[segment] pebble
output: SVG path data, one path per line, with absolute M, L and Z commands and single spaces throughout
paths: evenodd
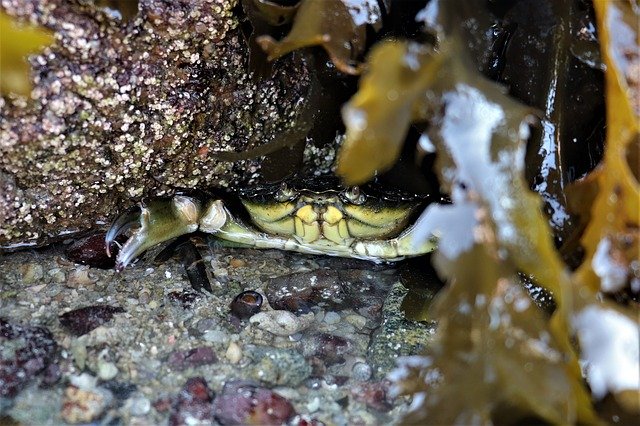
M 316 411 L 320 408 L 321 405 L 320 400 L 318 397 L 316 397 L 306 404 L 307 412 L 312 413 Z
M 207 330 L 203 335 L 202 337 L 205 341 L 213 343 L 226 343 L 229 339 L 228 334 L 225 332 L 221 330 Z
M 195 328 L 198 331 L 202 333 L 206 332 L 206 331 L 214 329 L 218 322 L 216 319 L 212 318 L 203 318 L 197 321 Z
M 199 347 L 191 349 L 174 351 L 170 354 L 167 360 L 168 365 L 178 370 L 182 370 L 188 368 L 217 363 L 218 359 L 214 351 L 211 347 Z
M 372 375 L 372 369 L 370 365 L 366 363 L 362 362 L 356 362 L 353 366 L 351 371 L 353 379 L 357 381 L 363 382 L 369 380 Z
M 316 357 L 323 362 L 324 365 L 329 366 L 345 362 L 344 356 L 352 351 L 352 342 L 344 337 L 327 333 L 315 333 L 309 341 L 308 344 L 303 347 L 303 354 L 306 356 L 311 356 Z
M 143 396 L 135 396 L 130 398 L 126 401 L 125 406 L 129 411 L 132 416 L 143 416 L 147 414 L 150 410 L 151 404 L 150 400 Z
M 66 280 L 66 275 L 64 271 L 62 269 L 58 268 L 54 268 L 48 271 L 47 272 L 47 276 L 50 277 L 51 281 L 55 282 L 56 283 L 64 283 Z
M 44 277 L 44 271 L 42 266 L 38 264 L 34 263 L 28 263 L 21 267 L 22 282 L 25 284 L 31 284 L 38 281 Z
M 41 285 L 36 285 L 28 287 L 27 286 L 27 291 L 29 291 L 31 293 L 35 294 L 39 293 L 42 289 L 46 287 L 46 284 L 39 284 Z
M 280 310 L 275 310 L 258 313 L 250 318 L 250 323 L 263 330 L 279 336 L 290 336 L 299 332 L 307 328 L 314 321 L 314 314 L 310 313 L 298 316 L 288 311 Z
M 385 412 L 390 410 L 392 407 L 391 399 L 388 392 L 389 383 L 385 382 L 374 382 L 376 383 L 367 382 L 350 389 L 352 397 L 357 401 L 365 403 L 369 407 L 379 411 Z
M 311 367 L 303 355 L 294 350 L 279 349 L 258 346 L 252 348 L 249 356 L 255 363 L 249 370 L 250 375 L 257 380 L 271 385 L 282 386 L 296 386 L 308 378 L 312 371 Z
M 99 378 L 105 381 L 110 380 L 116 377 L 119 371 L 114 363 L 99 359 L 97 367 L 97 373 Z
M 352 315 L 348 315 L 345 319 L 349 324 L 353 325 L 356 329 L 360 330 L 360 329 L 364 328 L 367 322 L 367 319 L 361 315 L 351 314 Z
M 208 386 L 204 378 L 200 377 L 189 378 L 175 400 L 172 407 L 168 424 L 171 425 L 204 425 L 213 423 L 213 413 L 212 404 L 215 394 Z
M 229 262 L 229 266 L 233 268 L 238 268 L 243 267 L 247 264 L 246 263 L 244 260 L 235 258 L 232 258 Z
M 324 322 L 330 325 L 336 324 L 341 321 L 341 315 L 333 311 L 330 311 L 325 314 L 324 318 Z
M 80 336 L 86 334 L 111 320 L 115 314 L 126 312 L 121 308 L 116 306 L 104 305 L 95 305 L 93 306 L 88 306 L 70 311 L 60 315 L 59 320 L 65 329 L 71 334 L 75 336 Z
M 286 399 L 270 390 L 247 381 L 231 381 L 226 383 L 221 394 L 214 400 L 214 410 L 216 419 L 222 424 L 246 424 L 267 425 L 286 424 L 296 413 L 291 403 Z
M 225 353 L 225 356 L 229 362 L 233 364 L 237 364 L 241 359 L 243 354 L 242 355 L 242 350 L 238 344 L 234 342 L 231 342 L 228 347 Z
M 90 277 L 88 269 L 76 269 L 71 272 L 69 276 L 69 284 L 73 286 L 88 286 L 93 284 L 98 279 Z
M 79 375 L 70 376 L 69 380 L 71 385 L 84 390 L 90 390 L 95 388 L 97 384 L 97 378 L 87 373 L 83 373 Z
M 143 305 L 148 305 L 151 300 L 151 296 L 149 292 L 146 289 L 139 292 L 137 297 L 138 297 L 139 302 Z
M 65 389 L 61 412 L 60 414 L 64 421 L 71 424 L 88 423 L 100 418 L 108 405 L 111 403 L 112 397 L 109 391 L 102 389 L 95 388 L 91 390 L 82 389 L 72 385 Z
M 84 339 L 74 339 L 71 344 L 70 349 L 75 365 L 81 370 L 85 368 L 87 356 L 87 351 L 86 344 Z

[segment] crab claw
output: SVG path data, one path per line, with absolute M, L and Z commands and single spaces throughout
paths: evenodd
M 149 248 L 157 244 L 185 234 L 195 232 L 198 228 L 198 222 L 200 215 L 200 203 L 192 198 L 184 196 L 176 196 L 169 200 L 156 200 L 146 204 L 142 204 L 138 213 L 130 210 L 117 219 L 107 233 L 106 239 L 107 245 L 111 244 L 118 235 L 131 227 L 139 220 L 139 227 L 127 241 L 119 252 L 116 259 L 116 270 L 121 271 L 137 257 Z
M 107 256 L 111 258 L 111 247 L 114 243 L 117 244 L 116 240 L 118 236 L 124 233 L 137 223 L 141 210 L 140 205 L 132 207 L 122 214 L 118 216 L 109 229 L 105 236 L 105 243 Z

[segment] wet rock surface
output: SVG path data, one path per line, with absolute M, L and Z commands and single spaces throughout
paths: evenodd
M 0 341 L 2 345 L 0 360 L 0 419 L 24 422 L 34 421 L 29 412 L 38 411 L 37 424 L 105 422 L 112 424 L 183 424 L 191 422 L 209 424 L 381 424 L 395 421 L 411 401 L 389 396 L 386 374 L 394 367 L 397 354 L 414 354 L 429 335 L 432 325 L 404 320 L 400 307 L 404 291 L 395 267 L 342 259 L 297 255 L 283 252 L 225 248 L 201 252 L 211 276 L 212 293 L 193 291 L 179 258 L 157 265 L 145 258 L 121 273 L 73 263 L 66 257 L 64 244 L 35 252 L 21 252 L 0 257 Z M 261 312 L 240 319 L 230 311 L 234 297 L 250 289 L 252 303 L 262 296 Z M 264 322 L 284 316 L 296 326 L 282 333 Z M 92 279 L 77 280 L 78 275 Z

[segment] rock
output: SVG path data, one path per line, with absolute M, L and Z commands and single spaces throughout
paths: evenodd
M 366 381 L 370 379 L 372 375 L 372 369 L 370 365 L 366 363 L 362 362 L 356 362 L 352 367 L 351 373 L 354 380 L 362 382 Z
M 243 381 L 234 381 L 226 383 L 221 394 L 215 399 L 214 406 L 216 420 L 223 425 L 247 424 L 256 425 L 278 425 L 287 423 L 296 414 L 292 405 L 288 400 L 266 388 L 260 387 L 254 383 Z
M 350 341 L 343 337 L 326 333 L 316 333 L 309 339 L 309 343 L 303 347 L 303 354 L 308 357 L 315 357 L 321 360 L 325 366 L 329 366 L 345 362 L 344 356 L 352 350 L 352 345 Z
M 384 304 L 382 324 L 372 337 L 368 350 L 367 358 L 372 367 L 375 376 L 381 378 L 385 376 L 396 367 L 396 359 L 400 356 L 414 355 L 420 353 L 423 347 L 431 342 L 436 326 L 434 322 L 429 323 L 412 321 L 406 319 L 403 312 L 400 308 L 402 301 L 408 290 L 399 282 L 393 286 Z
M 228 347 L 226 351 L 225 356 L 229 362 L 233 364 L 237 364 L 242 358 L 242 350 L 238 344 L 234 342 L 231 342 Z
M 308 378 L 312 371 L 311 366 L 308 364 L 303 355 L 294 350 L 278 349 L 268 347 L 256 346 L 246 348 L 247 356 L 256 362 L 251 368 L 249 372 L 251 376 L 257 380 L 273 385 L 284 386 L 296 386 Z
M 195 377 L 187 380 L 185 385 L 177 397 L 172 407 L 169 419 L 169 425 L 177 425 L 198 424 L 205 423 L 210 424 L 213 420 L 213 407 L 212 402 L 214 397 L 214 393 L 208 386 L 205 380 L 200 377 Z
M 32 380 L 41 373 L 54 361 L 58 346 L 49 330 L 43 327 L 33 327 L 14 324 L 0 318 L 0 342 L 2 350 L 0 352 L 0 398 L 14 398 Z
M 25 284 L 31 284 L 36 282 L 40 280 L 44 277 L 44 270 L 42 266 L 36 263 L 28 263 L 21 266 L 20 270 L 22 277 L 22 282 Z
M 151 406 L 151 402 L 144 396 L 139 395 L 129 398 L 125 403 L 125 408 L 127 408 L 132 416 L 143 416 L 147 414 L 150 410 Z
M 93 306 L 89 306 L 73 310 L 60 315 L 59 319 L 61 324 L 74 336 L 80 336 L 85 334 L 111 320 L 115 314 L 125 312 L 123 308 L 107 305 L 97 305 Z
M 328 324 L 331 325 L 338 323 L 341 319 L 341 316 L 337 312 L 331 311 L 325 314 L 323 321 Z
M 112 379 L 116 377 L 119 371 L 115 364 L 111 362 L 106 361 L 102 359 L 98 359 L 97 371 L 98 377 L 102 380 L 107 381 Z
M 62 392 L 53 392 L 32 386 L 28 386 L 13 399 L 10 401 L 7 399 L 0 399 L 0 423 L 4 426 L 29 425 L 51 425 L 56 422 L 60 422 L 59 417 L 60 409 L 62 402 Z
M 365 403 L 367 406 L 379 411 L 389 411 L 392 407 L 392 400 L 388 397 L 389 383 L 385 381 L 381 382 L 369 383 L 363 383 L 351 389 L 351 396 L 357 401 Z
M 167 361 L 170 366 L 179 370 L 182 370 L 188 368 L 211 364 L 218 362 L 218 359 L 213 349 L 209 347 L 199 347 L 192 349 L 172 352 L 169 356 Z
M 314 320 L 314 314 L 310 313 L 298 316 L 288 311 L 282 310 L 261 312 L 251 317 L 249 321 L 257 327 L 276 335 L 281 336 L 290 336 L 307 328 Z
M 97 388 L 90 390 L 81 389 L 72 385 L 65 389 L 61 412 L 60 415 L 66 422 L 71 424 L 88 423 L 98 419 L 102 416 L 106 408 L 111 402 L 112 398 L 110 392 Z
M 115 265 L 115 259 L 119 249 L 116 243 L 111 248 L 111 258 L 107 254 L 105 240 L 106 232 L 100 232 L 93 235 L 79 239 L 73 243 L 65 250 L 65 254 L 69 260 L 78 263 L 104 269 L 112 269 Z M 126 239 L 121 235 L 116 239 L 120 243 L 124 243 Z

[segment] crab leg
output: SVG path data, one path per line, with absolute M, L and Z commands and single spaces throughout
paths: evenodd
M 308 243 L 294 237 L 283 237 L 255 231 L 234 220 L 227 211 L 227 219 L 223 226 L 219 227 L 216 232 L 217 237 L 225 240 L 243 244 L 257 248 L 286 250 L 309 254 L 325 255 L 356 258 L 376 262 L 387 262 L 398 261 L 402 259 L 427 253 L 433 251 L 436 246 L 435 238 L 429 239 L 416 245 L 413 235 L 414 227 L 409 228 L 398 237 L 386 240 L 365 240 L 355 241 L 345 245 L 337 245 L 319 241 Z
M 359 241 L 353 247 L 354 252 L 362 258 L 370 260 L 394 261 L 401 260 L 406 257 L 412 257 L 428 253 L 434 250 L 437 246 L 437 241 L 435 237 L 418 241 L 414 238 L 415 225 L 410 227 L 403 232 L 398 237 L 386 240 Z

